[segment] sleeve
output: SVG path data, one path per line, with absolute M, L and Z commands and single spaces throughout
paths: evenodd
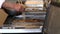
M 0 0 L 0 7 L 1 9 L 2 5 L 5 1 L 6 0 Z

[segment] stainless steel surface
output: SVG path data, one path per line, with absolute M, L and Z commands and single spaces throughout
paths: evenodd
M 24 13 L 27 15 L 41 15 L 41 14 L 45 15 L 46 13 L 46 11 L 35 11 L 31 12 L 33 11 L 29 11 Z
M 0 33 L 41 33 L 42 31 L 41 30 L 43 29 L 0 29 Z
M 38 28 L 34 29 L 15 29 L 15 27 L 2 27 L 2 29 L 0 29 L 0 33 L 3 33 L 1 32 L 6 33 L 8 32 L 8 33 L 12 32 L 13 34 L 13 32 L 18 33 L 42 33 L 42 30 L 43 26 L 39 26 L 41 27 L 37 29 Z M 20 27 L 20 26 L 19 25 L 19 27 Z
M 45 20 L 45 16 L 47 15 L 26 15 L 26 19 L 38 19 Z

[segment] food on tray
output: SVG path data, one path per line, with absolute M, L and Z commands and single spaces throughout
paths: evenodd
M 25 20 L 25 22 L 31 22 L 35 23 L 36 22 L 41 22 L 45 20 L 33 19 L 29 19 L 31 20 Z
M 14 20 L 13 23 L 20 23 L 29 22 L 27 23 L 31 22 L 33 23 L 40 22 L 44 21 L 45 20 L 33 19 L 28 19 L 24 20 Z
M 41 0 L 27 0 L 25 3 L 26 8 L 27 6 L 26 10 L 30 9 L 29 10 L 35 9 L 33 10 L 43 10 L 44 6 L 44 1 L 43 0 L 39 1 Z
M 25 3 L 26 6 L 29 7 L 43 7 L 44 3 L 43 0 L 41 1 L 36 0 L 38 1 L 29 1 L 27 0 Z
M 13 23 L 23 23 L 25 21 L 23 20 L 13 20 Z

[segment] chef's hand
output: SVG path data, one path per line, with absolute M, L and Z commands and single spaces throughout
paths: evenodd
M 4 2 L 2 6 L 4 8 L 10 8 L 15 10 L 19 12 L 23 12 L 24 11 L 24 7 L 22 5 L 18 3 L 16 3 Z
M 19 12 L 20 10 L 20 12 L 24 12 L 24 7 L 22 6 L 23 5 L 18 3 L 14 5 L 14 9 Z

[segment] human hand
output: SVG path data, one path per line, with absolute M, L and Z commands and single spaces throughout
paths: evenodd
M 16 3 L 12 3 L 6 2 L 3 4 L 3 8 L 6 8 L 4 9 L 8 8 L 13 9 L 19 12 L 23 12 L 24 10 L 24 6 L 23 8 L 22 4 Z
M 24 11 L 24 7 L 22 6 L 23 5 L 18 3 L 14 5 L 14 9 L 19 12 L 23 12 Z

